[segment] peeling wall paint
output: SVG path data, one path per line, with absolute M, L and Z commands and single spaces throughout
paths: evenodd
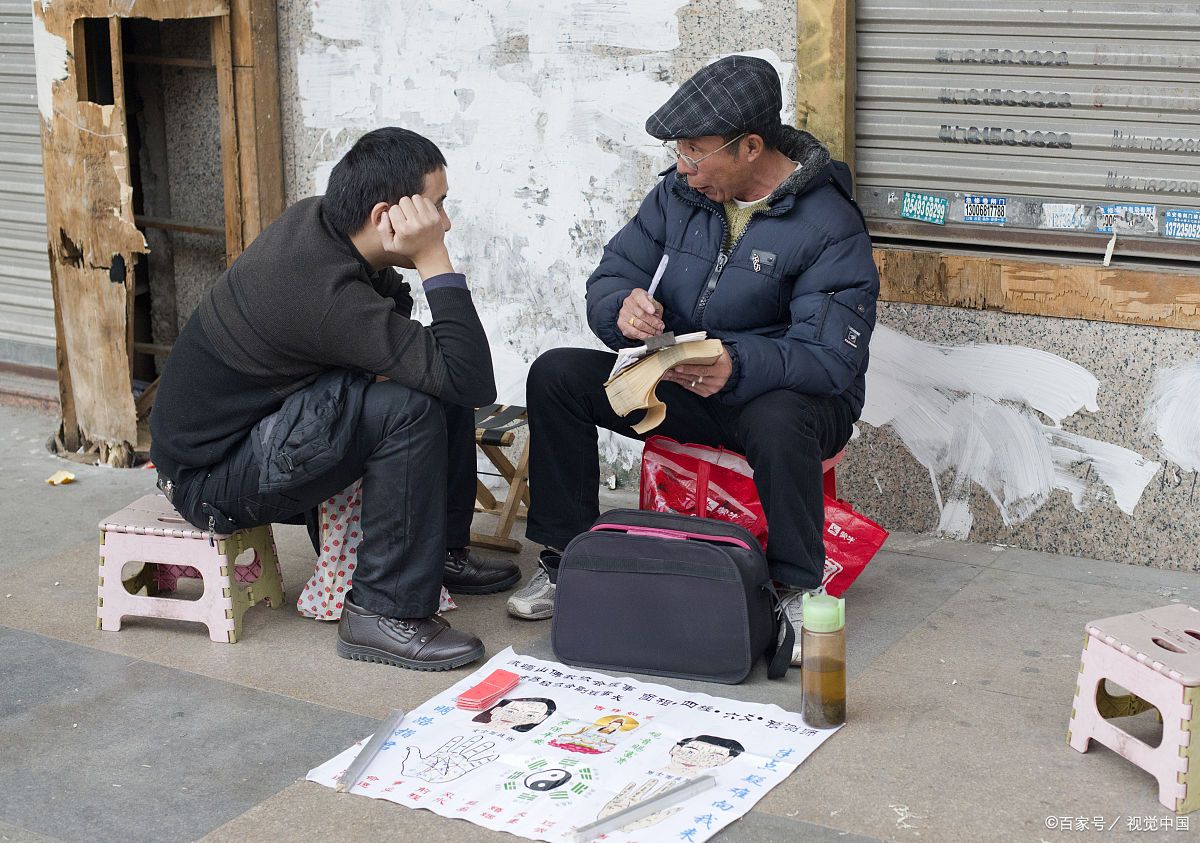
M 1006 526 L 1017 524 L 1047 503 L 1053 490 L 1067 491 L 1080 512 L 1095 501 L 1108 499 L 1130 515 L 1160 465 L 1129 449 L 1061 429 L 1062 421 L 1082 409 L 1097 412 L 1098 380 L 1083 367 L 1052 354 L 1027 347 L 999 345 L 942 346 L 925 343 L 880 324 L 872 338 L 863 423 L 890 429 L 929 472 L 941 517 L 937 529 L 946 535 L 966 539 L 973 521 L 967 500 L 973 486 L 981 487 L 994 502 Z
M 32 21 L 34 42 L 37 94 L 38 106 L 46 126 L 52 126 L 53 110 L 53 82 L 67 79 L 68 73 L 68 53 L 65 39 L 48 31 L 42 18 L 34 14 Z M 43 3 L 41 8 L 45 9 L 47 4 Z
M 626 221 L 666 161 L 643 128 L 646 116 L 696 67 L 721 55 L 715 50 L 699 58 L 686 21 L 711 13 L 683 0 L 564 4 L 541 0 L 488 0 L 445 7 L 419 2 L 310 0 L 312 27 L 296 37 L 297 117 L 317 140 L 292 154 L 304 163 L 298 183 L 310 176 L 319 193 L 333 164 L 361 133 L 381 125 L 405 125 L 434 139 L 449 158 L 449 207 L 455 226 L 448 239 L 456 264 L 467 273 L 491 340 L 501 400 L 523 403 L 526 367 L 542 350 L 563 345 L 599 346 L 583 319 L 583 286 L 608 238 Z M 1129 449 L 1120 415 L 1144 396 L 1122 385 L 1121 407 L 1097 401 L 1101 383 L 1090 371 L 1040 348 L 1059 348 L 1054 336 L 1023 337 L 1027 345 L 937 345 L 882 326 L 874 339 L 864 422 L 899 440 L 928 471 L 943 533 L 964 539 L 996 515 L 971 511 L 973 494 L 983 489 L 1008 529 L 1047 517 L 1069 527 L 1082 512 L 1105 504 L 1132 515 L 1161 465 Z M 624 468 L 637 460 L 637 444 L 601 434 L 601 457 Z M 720 14 L 765 17 L 780 4 L 733 0 Z M 898 465 L 881 460 L 872 489 L 907 487 L 910 478 L 890 475 Z M 790 81 L 795 53 L 760 51 Z M 945 324 L 957 323 L 959 312 L 941 308 Z M 904 330 L 920 334 L 921 328 L 901 321 Z
M 1159 369 L 1155 374 L 1149 405 L 1144 417 L 1144 425 L 1151 428 L 1160 441 L 1160 452 L 1164 459 L 1173 462 L 1185 471 L 1194 472 L 1200 471 L 1200 357 L 1179 366 Z
M 641 128 L 650 109 L 670 95 L 668 52 L 678 45 L 674 0 L 606 4 L 600 7 L 531 0 L 440 7 L 411 4 L 319 2 L 314 5 L 314 34 L 339 42 L 314 41 L 299 55 L 298 72 L 305 124 L 329 133 L 328 155 L 313 174 L 320 193 L 334 162 L 362 132 L 381 125 L 402 125 L 433 138 L 447 155 L 450 196 L 447 206 L 456 226 L 447 239 L 457 265 L 468 275 L 496 353 L 510 351 L 527 364 L 544 349 L 564 344 L 597 344 L 586 329 L 581 290 L 606 241 L 625 220 L 638 174 L 668 161 Z M 631 69 L 622 57 L 596 54 L 594 47 L 615 43 L 641 52 Z
M 316 192 L 322 192 L 332 166 L 361 133 L 382 125 L 404 126 L 432 138 L 447 156 L 450 191 L 447 207 L 455 226 L 446 239 L 457 267 L 467 274 L 491 342 L 501 401 L 523 404 L 525 374 L 531 361 L 545 349 L 567 345 L 601 347 L 586 325 L 583 288 L 608 239 L 630 218 L 658 172 L 672 162 L 656 141 L 644 132 L 645 119 L 675 90 L 673 51 L 680 47 L 678 12 L 685 0 L 617 0 L 602 4 L 515 0 L 451 5 L 314 0 L 311 38 L 302 45 L 296 67 L 305 126 L 321 131 L 320 162 L 312 169 Z M 627 443 L 605 436 L 602 447 L 607 458 L 629 464 L 638 452 Z M 753 50 L 776 66 L 786 89 L 794 68 L 770 50 Z M 426 315 L 419 300 L 416 317 Z

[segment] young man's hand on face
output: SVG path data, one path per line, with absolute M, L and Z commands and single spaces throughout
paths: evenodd
M 384 251 L 400 259 L 408 258 L 422 279 L 453 271 L 444 240 L 445 230 L 441 214 L 432 201 L 419 194 L 409 197 L 403 197 L 380 217 L 377 228 Z

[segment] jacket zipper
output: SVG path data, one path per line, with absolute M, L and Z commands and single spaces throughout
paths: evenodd
M 728 255 L 723 251 L 718 254 L 717 259 L 698 300 L 693 317 L 693 324 L 697 327 L 702 328 L 702 317 L 708 301 L 716 287 L 722 272 L 728 260 Z
M 704 311 L 719 281 L 721 275 L 732 253 L 741 243 L 756 217 L 763 213 L 759 211 L 755 211 L 747 222 L 742 232 L 727 252 L 720 252 L 713 270 L 710 274 L 697 305 L 695 316 L 695 325 L 699 328 L 703 328 L 702 321 Z
M 769 208 L 765 211 L 755 211 L 751 216 L 742 232 L 727 252 L 722 250 L 718 254 L 717 260 L 709 276 L 693 313 L 692 321 L 694 328 L 703 329 L 702 321 L 704 312 L 729 258 L 744 238 L 756 216 L 771 216 L 773 208 Z M 704 209 L 716 215 L 716 210 L 704 204 L 677 194 L 681 201 Z M 721 241 L 724 242 L 726 226 L 723 210 L 720 216 L 722 231 Z
M 823 326 L 828 313 L 830 309 L 834 293 L 825 293 L 826 298 L 821 310 L 817 326 L 816 334 L 819 338 L 823 331 Z

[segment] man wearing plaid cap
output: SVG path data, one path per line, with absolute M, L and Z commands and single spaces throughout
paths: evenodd
M 824 564 L 821 462 L 842 450 L 863 407 L 869 341 L 874 324 L 879 282 L 866 225 L 850 194 L 850 172 L 814 136 L 781 123 L 781 86 L 774 68 L 763 59 L 735 54 L 701 69 L 646 121 L 647 132 L 662 141 L 676 161 L 643 202 L 636 216 L 613 237 L 586 286 L 589 326 L 610 349 L 628 348 L 668 330 L 678 334 L 702 330 L 723 342 L 724 352 L 713 366 L 680 365 L 666 375 L 658 395 L 670 407 L 665 421 L 652 432 L 681 441 L 729 448 L 747 454 L 771 530 L 767 554 L 773 576 L 791 591 L 787 603 L 798 613 L 800 592 L 820 586 Z M 615 355 L 597 350 L 564 348 L 547 351 L 531 366 L 527 395 L 531 438 L 529 538 L 547 546 L 532 582 L 509 599 L 509 612 L 522 618 L 551 617 L 557 550 L 592 524 L 598 514 L 597 426 L 636 437 L 629 420 L 614 414 L 603 389 Z M 646 291 L 664 253 L 670 258 L 654 299 Z

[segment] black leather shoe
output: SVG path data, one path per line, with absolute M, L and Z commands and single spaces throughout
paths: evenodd
M 450 593 L 473 595 L 489 594 L 511 589 L 519 583 L 521 576 L 519 568 L 513 562 L 504 560 L 479 560 L 469 548 L 448 549 L 444 569 L 443 584 Z
M 418 670 L 435 671 L 453 669 L 480 659 L 484 654 L 484 646 L 478 638 L 466 632 L 455 630 L 443 618 L 394 619 L 372 613 L 345 600 L 338 628 L 337 654 L 344 658 L 386 664 Z

